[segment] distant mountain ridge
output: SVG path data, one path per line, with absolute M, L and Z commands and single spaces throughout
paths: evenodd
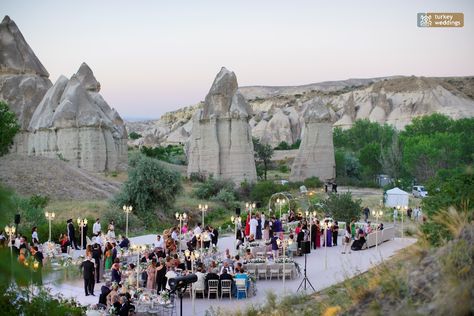
M 291 144 L 302 138 L 304 121 L 302 115 L 307 107 L 315 102 L 324 104 L 330 110 L 333 126 L 348 128 L 358 119 L 368 119 L 376 122 L 390 124 L 402 130 L 413 118 L 434 113 L 441 113 L 456 119 L 474 116 L 474 76 L 460 77 L 427 77 L 405 76 L 390 76 L 387 77 L 330 81 L 297 86 L 247 86 L 238 88 L 252 108 L 253 113 L 249 123 L 252 129 L 252 135 L 264 142 L 276 146 L 282 141 Z M 182 143 L 187 143 L 192 127 L 192 116 L 202 103 L 165 113 L 159 120 L 126 122 L 127 130 L 140 133 L 143 137 L 135 141 L 130 140 L 128 144 L 149 146 Z

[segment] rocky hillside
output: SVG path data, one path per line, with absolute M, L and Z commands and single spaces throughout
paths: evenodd
M 53 158 L 39 157 L 30 157 L 22 155 L 12 154 L 0 157 L 0 182 L 12 188 L 17 192 L 23 195 L 29 195 L 38 194 L 51 197 L 56 200 L 99 200 L 111 198 L 120 191 L 121 182 L 113 181 L 104 178 L 100 175 L 96 173 L 92 173 L 77 167 L 72 163 Z
M 308 106 L 315 103 L 324 103 L 330 111 L 333 125 L 348 129 L 356 119 L 367 119 L 381 123 L 389 123 L 402 130 L 414 117 L 440 112 L 453 118 L 474 117 L 474 77 L 451 77 L 447 78 L 409 77 L 396 76 L 392 77 L 325 82 L 293 87 L 269 87 L 263 86 L 241 87 L 239 89 L 253 109 L 253 115 L 250 121 L 253 136 L 276 147 L 282 140 L 291 144 L 302 138 L 303 128 L 303 114 Z M 159 120 L 142 122 L 126 122 L 127 129 L 142 134 L 142 138 L 130 142 L 135 145 L 149 145 L 186 143 L 189 137 L 192 125 L 192 116 L 202 103 L 164 114 Z

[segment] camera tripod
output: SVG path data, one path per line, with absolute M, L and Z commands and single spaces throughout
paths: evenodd
M 316 291 L 307 276 L 307 255 L 306 253 L 304 254 L 305 258 L 304 275 L 304 277 L 299 286 L 297 290 L 298 293 L 302 288 L 306 293 L 307 288 L 307 284 L 309 284 L 309 286 L 314 292 Z

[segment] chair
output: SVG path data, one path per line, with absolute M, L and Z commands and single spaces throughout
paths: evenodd
M 247 263 L 246 268 L 247 273 L 256 277 L 257 275 L 257 268 L 255 264 L 248 264 Z
M 290 263 L 286 264 L 285 265 L 284 270 L 282 267 L 282 277 L 286 279 L 286 275 L 287 276 L 291 279 L 293 278 L 293 270 L 291 266 L 293 264 L 288 264 Z
M 262 275 L 266 278 L 264 279 L 267 280 L 267 264 L 265 263 L 263 264 L 258 265 L 257 274 L 259 280 L 260 278 L 261 274 Z
M 272 279 L 274 274 L 275 275 L 277 276 L 277 279 L 279 279 L 280 273 L 280 266 L 277 264 L 273 264 L 271 265 L 270 266 L 270 279 Z
M 208 280 L 208 299 L 210 299 L 211 294 L 215 294 L 215 296 L 218 300 L 218 294 L 219 280 Z
M 230 280 L 221 280 L 221 299 L 222 299 L 224 294 L 228 294 L 230 299 L 232 299 L 232 293 L 231 289 L 232 281 Z
M 240 279 L 235 279 L 235 281 L 237 292 L 237 298 L 239 298 L 239 293 L 243 293 L 245 294 L 245 298 L 247 298 L 247 292 L 246 279 L 242 278 Z
M 192 291 L 193 286 L 194 285 L 190 284 L 186 287 L 186 290 L 184 294 L 183 295 L 184 298 L 184 295 L 188 294 L 191 299 L 193 295 L 193 289 Z

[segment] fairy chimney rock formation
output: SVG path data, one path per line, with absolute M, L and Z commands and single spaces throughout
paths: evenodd
M 251 110 L 243 96 L 237 91 L 238 85 L 235 74 L 223 67 L 217 75 L 205 100 L 203 108 L 197 111 L 193 118 L 193 124 L 188 149 L 188 166 L 187 173 L 189 177 L 193 173 L 201 173 L 207 176 L 211 175 L 223 179 L 231 179 L 234 183 L 239 184 L 245 180 L 252 182 L 257 180 L 254 158 L 251 129 L 248 123 Z
M 102 172 L 100 171 L 123 169 L 127 162 L 127 134 L 124 123 L 116 111 L 109 106 L 99 93 L 100 86 L 88 65 L 83 63 L 76 74 L 69 79 L 61 75 L 54 85 L 48 91 L 36 109 L 29 125 L 28 154 L 44 156 L 52 158 L 61 157 L 72 162 L 79 167 L 91 171 Z
M 323 181 L 331 180 L 335 178 L 335 162 L 331 116 L 330 112 L 326 106 L 320 102 L 310 102 L 307 106 L 304 116 L 305 121 L 303 137 L 296 157 L 292 166 L 292 170 L 290 176 L 290 181 L 301 181 L 307 178 L 316 177 Z
M 15 137 L 15 143 L 12 151 L 25 154 L 27 151 L 27 144 L 28 134 L 26 131 L 34 111 L 46 92 L 52 86 L 51 82 L 48 78 L 49 74 L 26 41 L 15 23 L 9 16 L 5 16 L 3 20 L 0 24 L 0 101 L 5 101 L 8 105 L 12 112 L 16 114 L 21 130 Z

